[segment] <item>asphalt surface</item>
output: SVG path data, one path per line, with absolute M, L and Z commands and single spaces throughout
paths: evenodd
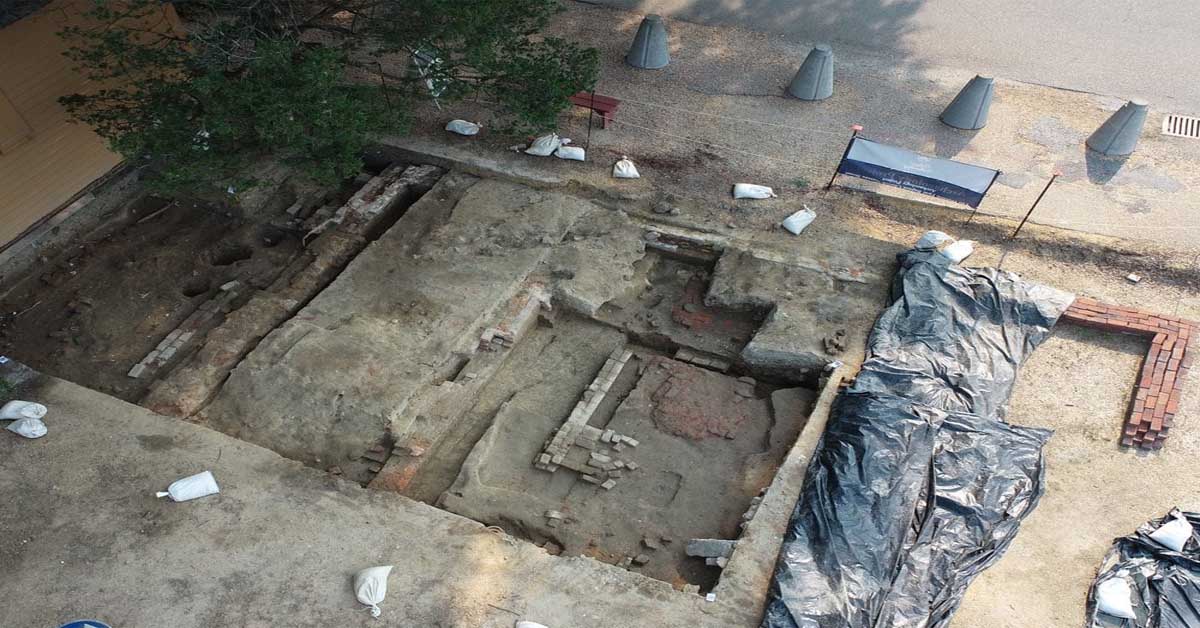
M 1119 2 L 1089 0 L 588 0 L 586 2 L 669 16 L 715 26 L 735 25 L 782 35 L 799 43 L 824 41 L 857 47 L 907 63 L 961 68 L 999 77 L 1126 98 L 1144 96 L 1159 111 L 1200 115 L 1200 81 L 1196 80 L 1195 60 L 1200 58 L 1200 3 L 1193 0 L 1126 0 Z

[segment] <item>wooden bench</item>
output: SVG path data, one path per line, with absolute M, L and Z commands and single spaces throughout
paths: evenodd
M 621 102 L 621 100 L 584 91 L 576 94 L 570 97 L 569 101 L 576 106 L 591 109 L 598 113 L 602 116 L 602 128 L 607 128 L 607 123 L 612 120 L 615 113 Z

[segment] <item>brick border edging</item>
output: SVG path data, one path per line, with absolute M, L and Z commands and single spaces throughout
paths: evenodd
M 1107 304 L 1079 296 L 1063 314 L 1060 320 L 1105 331 L 1150 336 L 1152 341 L 1141 370 L 1133 403 L 1124 426 L 1120 442 L 1125 446 L 1134 446 L 1143 449 L 1161 449 L 1177 414 L 1184 381 L 1193 361 L 1190 343 L 1200 332 L 1200 324 L 1180 318 L 1157 315 L 1140 310 Z

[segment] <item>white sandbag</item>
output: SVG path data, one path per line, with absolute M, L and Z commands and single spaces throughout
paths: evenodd
M 955 263 L 959 263 L 965 259 L 973 253 L 974 242 L 969 240 L 957 240 L 941 249 L 940 254 L 946 257 Z
M 540 623 L 526 620 L 518 620 L 515 624 L 514 628 L 549 628 L 545 625 Z
M 770 187 L 752 184 L 742 183 L 734 184 L 733 191 L 733 196 L 737 199 L 765 199 L 777 196 Z
M 39 438 L 45 435 L 48 431 L 44 422 L 36 418 L 21 418 L 8 425 L 6 429 L 26 438 L 33 439 Z
M 1131 600 L 1132 593 L 1129 584 L 1123 576 L 1116 576 L 1099 583 L 1096 588 L 1097 611 L 1115 617 L 1125 619 L 1136 619 Z
M 917 242 L 914 248 L 923 249 L 934 249 L 938 248 L 944 244 L 955 240 L 950 236 L 943 232 L 935 230 L 926 231 Z
M 621 159 L 616 162 L 613 167 L 612 176 L 616 178 L 636 179 L 641 177 L 634 163 L 626 156 L 622 155 Z
M 562 145 L 554 153 L 555 156 L 562 159 L 585 161 L 585 149 L 575 146 L 568 146 Z
M 458 119 L 449 121 L 445 128 L 448 131 L 466 136 L 472 136 L 478 134 L 481 129 L 481 125 L 464 120 Z
M 524 152 L 531 155 L 540 156 L 548 156 L 555 152 L 563 143 L 557 134 L 552 133 L 536 138 Z
M 1191 538 L 1193 531 L 1193 527 L 1185 518 L 1177 517 L 1166 523 L 1149 535 L 1151 539 L 1166 547 L 1178 552 L 1182 551 L 1187 541 Z
M 210 495 L 219 493 L 219 487 L 210 471 L 206 471 L 180 479 L 169 485 L 167 491 L 157 492 L 155 497 L 170 497 L 171 501 L 181 502 L 195 499 Z
M 39 403 L 17 400 L 6 402 L 0 409 L 0 420 L 27 419 L 41 419 L 47 414 L 47 407 Z
M 794 235 L 800 235 L 805 228 L 814 221 L 816 217 L 816 213 L 805 205 L 803 209 L 792 214 L 783 220 L 782 227 Z
M 379 617 L 382 612 L 378 605 L 385 599 L 387 587 L 387 579 L 393 566 L 389 565 L 369 568 L 359 571 L 354 578 L 354 592 L 359 602 L 369 606 L 373 617 Z

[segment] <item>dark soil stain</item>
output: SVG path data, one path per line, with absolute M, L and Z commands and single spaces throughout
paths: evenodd
M 72 244 L 55 257 L 42 259 L 37 269 L 0 299 L 0 354 L 9 356 L 37 370 L 133 402 L 141 397 L 153 378 L 133 379 L 126 373 L 206 299 L 216 287 L 235 279 L 251 286 L 264 286 L 293 256 L 300 244 L 292 237 L 266 248 L 259 235 L 267 215 L 253 221 L 204 203 L 146 197 L 131 204 L 124 222 L 114 222 L 96 235 Z
M 160 435 L 137 435 L 136 437 L 141 447 L 149 451 L 162 451 L 172 449 L 178 446 L 174 438 L 170 436 Z

